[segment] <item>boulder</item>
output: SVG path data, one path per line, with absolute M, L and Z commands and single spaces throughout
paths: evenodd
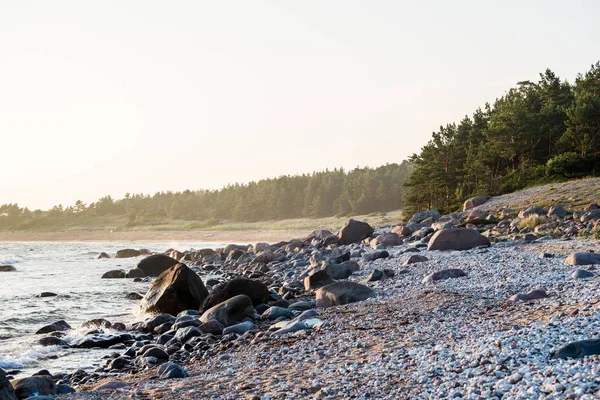
M 125 278 L 126 274 L 124 270 L 112 270 L 103 274 L 101 278 L 104 279 L 118 279 Z
M 350 219 L 341 229 L 338 234 L 339 244 L 346 245 L 354 243 L 358 243 L 365 239 L 370 237 L 373 234 L 374 230 L 368 223 L 354 220 Z
M 327 272 L 326 270 L 319 270 L 304 278 L 304 287 L 306 291 L 319 288 L 329 284 L 333 283 L 334 281 Z
M 453 268 L 454 269 L 445 269 L 431 274 L 427 276 L 423 279 L 423 283 L 433 283 L 437 281 L 449 279 L 454 278 L 465 277 L 466 273 L 462 270 Z
M 347 279 L 354 271 L 353 267 L 350 264 L 344 263 L 338 264 L 329 265 L 324 269 L 330 277 L 336 280 L 343 279 Z
M 565 261 L 565 265 L 585 265 L 600 264 L 600 254 L 596 253 L 586 252 L 577 252 L 568 256 Z
M 227 300 L 212 307 L 204 312 L 200 318 L 201 322 L 205 323 L 211 320 L 215 320 L 221 323 L 225 327 L 237 324 L 247 318 L 253 318 L 255 313 L 252 301 L 247 295 L 238 295 Z
M 316 291 L 316 306 L 322 308 L 362 301 L 375 296 L 375 293 L 369 287 L 355 282 L 345 281 L 339 281 L 327 285 L 321 288 Z
M 36 333 L 37 334 L 42 334 L 54 332 L 65 331 L 71 330 L 72 328 L 70 325 L 63 320 L 59 320 L 59 321 L 53 323 L 49 325 L 47 325 L 39 329 Z
M 15 272 L 17 271 L 15 267 L 11 265 L 0 265 L 0 272 Z
M 261 320 L 276 320 L 281 317 L 288 319 L 294 318 L 295 315 L 293 311 L 283 307 L 273 306 L 264 311 L 261 315 Z
M 537 215 L 539 216 L 543 216 L 547 214 L 547 211 L 541 207 L 537 206 L 531 206 L 519 212 L 518 217 L 519 218 L 525 218 L 531 216 Z
M 145 273 L 141 270 L 137 268 L 132 268 L 134 269 L 129 270 L 126 275 L 126 278 L 142 278 L 146 277 Z
M 52 377 L 44 375 L 40 375 L 14 380 L 11 383 L 14 389 L 14 393 L 18 399 L 25 399 L 29 397 L 52 395 L 57 394 L 57 388 L 55 383 L 52 378 Z
M 110 258 L 110 255 L 109 254 L 105 252 L 101 252 L 98 256 L 97 258 L 100 259 L 105 259 Z
M 392 228 L 392 232 L 402 237 L 407 237 L 411 235 L 414 231 L 409 225 L 399 225 Z
M 479 206 L 487 202 L 490 198 L 489 196 L 477 196 L 466 200 L 463 205 L 463 211 L 467 211 Z
M 141 255 L 140 251 L 139 250 L 131 249 L 121 249 L 123 250 L 118 250 L 115 256 L 115 258 L 128 258 L 137 257 Z
M 428 219 L 434 220 L 433 221 L 433 222 L 437 221 L 441 216 L 440 212 L 436 210 L 427 210 L 429 211 L 418 212 L 413 215 L 409 221 L 409 224 L 419 224 Z
M 555 217 L 564 218 L 566 215 L 566 211 L 562 205 L 552 205 L 549 209 L 547 215 L 549 217 Z
M 488 238 L 480 234 L 477 230 L 465 228 L 454 228 L 450 229 L 444 229 L 437 232 L 430 238 L 428 245 L 428 250 L 466 250 L 481 246 L 489 246 L 490 242 Z
M 125 342 L 133 339 L 133 336 L 130 334 L 125 333 L 121 334 L 97 334 L 89 335 L 75 341 L 71 342 L 71 347 L 78 348 L 103 348 L 105 349 L 117 344 Z
M 153 277 L 158 276 L 164 272 L 178 263 L 178 261 L 166 255 L 162 254 L 157 254 L 146 257 L 137 264 L 136 268 L 142 271 L 145 276 L 149 276 Z
M 403 240 L 398 234 L 391 232 L 386 232 L 388 233 L 383 233 L 370 241 L 370 245 L 373 249 L 380 245 L 386 246 L 397 246 L 403 244 Z
M 600 339 L 592 339 L 588 340 L 584 340 L 572 342 L 562 347 L 552 354 L 549 358 L 554 359 L 581 358 L 581 357 L 600 354 Z
M 139 330 L 143 332 L 150 333 L 154 331 L 156 327 L 168 322 L 173 324 L 175 321 L 175 316 L 168 314 L 161 314 L 152 317 L 146 320 L 139 325 Z
M 580 217 L 580 221 L 583 223 L 588 223 L 595 220 L 600 219 L 600 209 L 595 209 L 585 213 L 585 214 Z
M 305 240 L 305 242 L 310 243 L 314 239 L 319 240 L 323 246 L 328 246 L 332 244 L 336 244 L 339 242 L 339 238 L 336 235 L 329 231 L 324 229 L 319 229 L 321 230 L 316 230 L 312 232 Z
M 254 254 L 259 254 L 259 253 L 268 251 L 268 252 L 272 251 L 271 245 L 267 243 L 263 242 L 258 242 L 260 243 L 256 243 L 253 247 L 253 250 Z
M 135 292 L 132 292 L 126 295 L 126 299 L 131 300 L 139 300 L 143 299 L 144 296 L 141 295 Z
M 5 371 L 0 367 L 0 400 L 18 400 L 14 392 L 14 388 L 8 379 Z
M 199 276 L 193 271 L 183 264 L 178 264 L 161 273 L 153 283 L 141 302 L 141 309 L 146 312 L 165 313 L 176 315 L 180 312 L 189 309 L 199 309 L 208 296 L 208 292 Z
M 38 344 L 42 346 L 68 346 L 68 344 L 63 340 L 59 338 L 52 336 L 49 336 L 41 338 L 38 340 Z
M 229 299 L 238 295 L 247 295 L 251 300 L 253 305 L 256 306 L 259 304 L 268 302 L 269 296 L 269 290 L 267 285 L 261 282 L 245 278 L 235 278 L 220 286 L 215 287 L 204 302 L 202 309 L 207 310 L 212 307 Z

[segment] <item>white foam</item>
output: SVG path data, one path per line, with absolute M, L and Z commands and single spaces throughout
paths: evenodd
M 55 346 L 41 347 L 43 346 L 33 346 L 23 343 L 16 346 L 4 347 L 5 348 L 0 347 L 0 368 L 7 369 L 20 369 L 36 363 L 41 359 L 42 359 L 60 352 L 62 348 Z
M 14 264 L 21 263 L 22 261 L 22 259 L 16 256 L 12 255 L 0 255 L 0 264 Z

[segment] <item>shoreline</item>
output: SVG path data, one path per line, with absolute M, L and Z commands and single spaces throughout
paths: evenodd
M 154 242 L 204 242 L 227 243 L 247 243 L 267 242 L 272 243 L 289 240 L 293 238 L 304 238 L 309 234 L 309 230 L 270 230 L 238 231 L 234 230 L 214 231 L 115 231 L 77 230 L 79 231 L 51 232 L 0 232 L 0 243 L 13 242 L 137 242 L 141 243 Z

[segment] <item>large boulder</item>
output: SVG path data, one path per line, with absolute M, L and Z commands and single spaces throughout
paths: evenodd
M 30 397 L 52 395 L 57 394 L 57 387 L 51 376 L 45 375 L 36 375 L 30 377 L 14 380 L 11 383 L 14 389 L 14 393 L 18 399 L 26 399 Z
M 314 272 L 310 275 L 304 278 L 304 287 L 306 291 L 319 288 L 325 286 L 334 282 L 334 281 L 331 277 L 326 270 L 319 270 Z
M 126 274 L 125 271 L 121 270 L 112 270 L 103 274 L 101 278 L 104 279 L 116 279 L 125 278 Z
M 418 212 L 413 215 L 409 220 L 409 224 L 419 224 L 426 220 L 432 220 L 432 222 L 434 222 L 438 220 L 441 216 L 440 212 L 436 210 L 427 210 L 429 211 Z
M 63 320 L 59 320 L 59 321 L 53 323 L 49 325 L 47 325 L 39 329 L 36 333 L 37 334 L 44 334 L 54 332 L 58 332 L 71 330 L 72 328 L 67 322 Z
M 137 257 L 141 255 L 140 251 L 139 250 L 131 249 L 121 249 L 123 250 L 118 250 L 116 253 L 115 258 L 128 258 Z
M 183 264 L 177 264 L 159 275 L 153 283 L 141 302 L 142 311 L 158 313 L 165 313 L 176 315 L 180 312 L 189 309 L 199 309 L 208 296 L 208 292 L 199 276 L 193 271 Z
M 249 296 L 243 295 L 238 295 L 214 306 L 204 312 L 200 318 L 201 322 L 205 323 L 211 320 L 215 320 L 222 324 L 225 327 L 234 325 L 242 321 L 246 318 L 253 318 L 255 313 L 252 301 Z
M 14 388 L 8 379 L 5 371 L 0 368 L 0 400 L 18 400 L 14 392 Z
M 567 265 L 585 265 L 600 264 L 600 254 L 596 253 L 586 252 L 578 252 L 571 254 L 566 258 L 565 263 Z
M 463 211 L 467 211 L 479 206 L 487 202 L 490 198 L 489 196 L 476 196 L 465 201 L 463 205 Z
M 339 244 L 346 245 L 354 243 L 358 243 L 365 239 L 370 237 L 373 234 L 374 230 L 368 223 L 354 220 L 350 219 L 340 230 L 338 234 Z
M 14 266 L 10 265 L 0 265 L 0 272 L 15 272 L 16 270 L 16 268 Z
M 203 310 L 207 310 L 212 307 L 229 299 L 238 295 L 247 295 L 251 300 L 253 305 L 256 306 L 259 304 L 267 302 L 269 297 L 269 290 L 267 285 L 258 281 L 245 278 L 235 278 L 220 286 L 215 287 L 203 303 Z
M 557 217 L 562 218 L 566 216 L 566 211 L 562 205 L 552 205 L 548 211 L 547 216 L 550 217 Z
M 380 245 L 388 247 L 389 246 L 397 246 L 403 244 L 403 240 L 397 233 L 391 232 L 386 232 L 388 233 L 383 233 L 370 241 L 370 245 L 373 249 Z
M 465 228 L 454 228 L 450 229 L 444 229 L 437 232 L 432 236 L 428 244 L 428 250 L 466 250 L 481 246 L 489 246 L 490 242 L 488 238 L 480 234 L 477 230 Z
M 145 258 L 138 263 L 135 269 L 139 269 L 143 272 L 145 276 L 149 276 L 154 277 L 158 276 L 164 272 L 178 263 L 175 259 L 163 254 L 155 254 L 157 255 L 152 255 Z
M 369 287 L 355 282 L 347 281 L 340 281 L 332 283 L 321 288 L 316 291 L 316 306 L 322 308 L 362 301 L 375 296 L 375 293 Z

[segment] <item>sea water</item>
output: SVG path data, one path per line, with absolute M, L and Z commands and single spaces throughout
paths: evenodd
M 45 335 L 34 334 L 40 327 L 63 319 L 74 328 L 65 340 L 83 336 L 90 328 L 76 329 L 83 322 L 97 318 L 104 318 L 112 322 L 122 322 L 128 324 L 148 317 L 139 312 L 139 302 L 126 299 L 127 293 L 136 292 L 143 295 L 151 283 L 137 283 L 130 279 L 101 279 L 102 275 L 109 270 L 122 269 L 126 271 L 135 266 L 143 257 L 119 259 L 98 259 L 99 253 L 104 251 L 113 256 L 117 250 L 127 248 L 144 248 L 161 253 L 170 248 L 181 250 L 222 247 L 222 244 L 197 242 L 163 243 L 75 242 L 15 242 L 11 243 L 0 243 L 0 265 L 13 265 L 18 272 L 0 272 L 0 368 L 7 370 L 21 370 L 16 376 L 24 376 L 45 368 L 52 372 L 72 372 L 80 368 L 90 372 L 101 365 L 103 356 L 114 352 L 114 350 L 67 349 L 56 346 L 44 347 L 37 344 L 37 340 Z M 57 293 L 55 297 L 37 297 L 43 292 Z

